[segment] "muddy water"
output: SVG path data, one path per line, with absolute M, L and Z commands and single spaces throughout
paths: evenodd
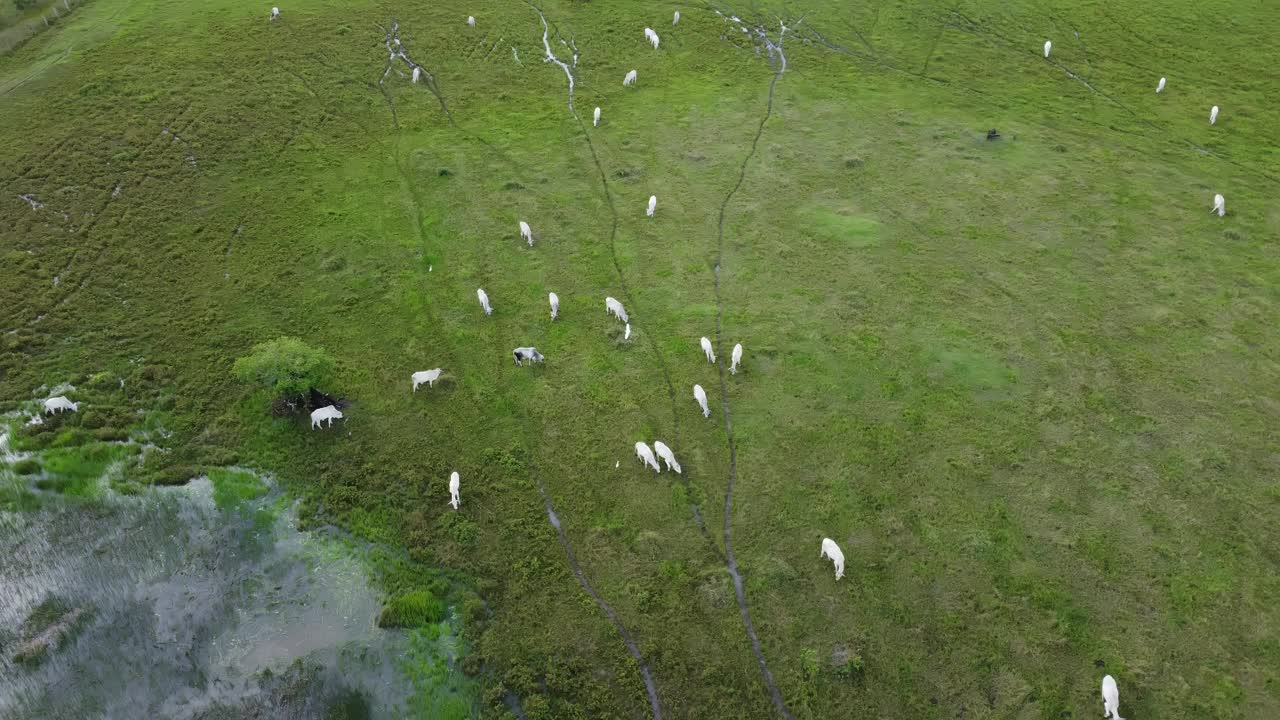
M 423 694 L 451 694 L 454 689 L 416 686 L 401 660 L 413 641 L 412 655 L 423 655 L 422 639 L 375 627 L 381 596 L 371 586 L 369 572 L 349 546 L 322 534 L 298 531 L 293 513 L 279 497 L 215 504 L 211 482 L 201 478 L 184 487 L 152 491 L 141 497 L 110 496 L 88 503 L 48 502 L 39 510 L 0 514 L 0 717 L 17 720 L 63 718 L 393 718 L 437 715 L 424 711 Z M 31 613 L 53 600 L 55 621 L 40 635 Z M 431 640 L 426 652 L 455 653 L 448 630 Z M 53 640 L 35 663 L 22 657 L 32 643 Z M 451 696 L 449 716 L 466 717 L 466 699 Z M 436 658 L 451 665 L 456 657 Z M 424 707 L 441 707 L 429 698 Z

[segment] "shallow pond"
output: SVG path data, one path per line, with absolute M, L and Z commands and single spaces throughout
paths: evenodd
M 60 718 L 341 718 L 470 717 L 472 705 L 467 685 L 457 668 L 456 624 L 450 620 L 413 631 L 388 631 L 376 626 L 382 598 L 361 555 L 352 544 L 321 532 L 299 532 L 291 507 L 258 478 L 243 471 L 224 471 L 177 488 L 155 489 L 131 498 L 108 492 L 90 501 L 49 501 L 32 510 L 0 513 L 0 717 L 18 720 Z

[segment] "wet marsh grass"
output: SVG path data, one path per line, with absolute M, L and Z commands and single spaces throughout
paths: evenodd
M 312 515 L 456 573 L 484 599 L 463 630 L 490 683 L 492 715 L 514 691 L 531 717 L 644 713 L 644 687 L 616 632 L 571 576 L 531 476 L 542 478 L 585 573 L 634 633 L 670 716 L 759 717 L 769 706 L 721 558 L 692 521 L 690 499 L 716 529 L 728 471 L 723 423 L 696 410 L 689 387 L 716 385 L 696 341 L 713 333 L 716 211 L 733 184 L 763 111 L 771 68 L 711 13 L 687 7 L 676 29 L 649 3 L 553 3 L 542 8 L 582 49 L 577 107 L 603 106 L 602 126 L 588 129 L 619 216 L 617 237 L 589 147 L 566 108 L 563 73 L 542 62 L 538 16 L 504 4 L 299 3 L 273 24 L 255 7 L 95 1 L 75 20 L 0 60 L 1 304 L 15 330 L 0 341 L 0 396 L 25 400 L 41 384 L 103 370 L 172 390 L 164 421 L 175 456 L 154 455 L 153 481 L 235 461 L 277 473 Z M 802 717 L 1085 716 L 1095 711 L 1100 664 L 1122 681 L 1127 716 L 1261 718 L 1277 716 L 1280 649 L 1262 630 L 1276 623 L 1277 413 L 1274 321 L 1280 275 L 1270 162 L 1280 134 L 1265 99 L 1276 95 L 1267 12 L 1231 1 L 1225 26 L 1202 4 L 1085 3 L 1068 11 L 1037 2 L 858 5 L 812 1 L 790 39 L 773 112 L 726 216 L 722 286 L 726 340 L 747 346 L 745 370 L 727 381 L 740 469 L 731 523 L 764 653 L 792 711 Z M 304 418 L 269 418 L 268 400 L 233 383 L 229 366 L 257 341 L 294 334 L 338 357 L 348 419 L 314 433 Z M 383 66 L 374 23 L 393 16 L 413 54 L 435 74 L 456 126 L 428 90 L 392 73 L 395 120 L 376 82 Z M 664 439 L 680 457 L 688 482 L 640 471 L 629 449 L 636 439 Z M 83 446 L 117 419 L 49 431 L 40 447 Z M 627 343 L 600 306 L 626 284 L 634 336 Z M 821 536 L 836 538 L 849 560 L 842 582 L 816 557 Z M 410 393 L 409 372 L 443 366 L 455 383 Z M 537 344 L 548 365 L 514 368 L 510 348 Z M 462 509 L 446 507 L 450 471 L 462 474 Z M 770 24 L 784 9 L 765 2 L 747 19 Z M 1227 194 L 1228 217 L 1209 216 L 1211 196 Z M 533 250 L 516 237 L 520 218 L 538 234 Z M 646 24 L 663 35 L 660 52 L 642 44 Z M 561 319 L 549 322 L 546 292 L 561 296 Z M 494 316 L 479 312 L 477 286 L 493 298 Z M 1045 37 L 1054 38 L 1053 63 L 1036 55 Z M 656 218 L 642 215 L 650 193 L 660 198 Z M 641 70 L 637 88 L 621 88 L 628 69 Z M 1212 103 L 1225 109 L 1216 127 L 1204 117 Z

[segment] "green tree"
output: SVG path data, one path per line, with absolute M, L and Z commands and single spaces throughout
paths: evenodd
M 335 365 L 333 358 L 324 351 L 309 346 L 296 337 L 281 337 L 254 346 L 250 354 L 237 360 L 233 367 L 234 374 L 241 381 L 259 384 L 275 393 L 279 399 L 291 404 L 307 401 L 313 388 L 317 390 L 331 381 Z

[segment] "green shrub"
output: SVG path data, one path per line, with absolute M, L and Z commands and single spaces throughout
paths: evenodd
M 31 475 L 39 473 L 41 469 L 39 461 L 34 458 L 26 458 L 15 463 L 13 467 L 14 472 L 20 475 Z
M 378 626 L 383 628 L 398 627 L 419 627 L 439 622 L 444 619 L 446 609 L 444 603 L 427 590 L 415 590 L 402 593 L 391 597 L 380 613 L 377 622 Z
M 330 380 L 336 363 L 325 351 L 310 347 L 297 338 L 282 337 L 254 346 L 250 354 L 237 360 L 233 367 L 234 376 L 241 381 L 261 385 L 278 397 L 294 402 L 303 401 L 309 396 L 311 391 L 324 385 Z

